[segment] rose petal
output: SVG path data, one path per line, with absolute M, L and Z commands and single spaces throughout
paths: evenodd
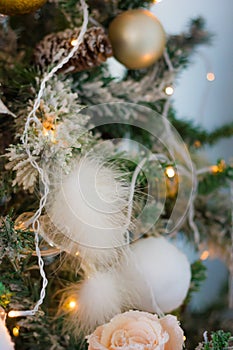
M 162 328 L 160 324 L 160 323 L 155 324 L 152 325 L 153 322 L 144 318 L 142 319 L 144 320 L 141 319 L 133 321 L 126 325 L 125 324 L 125 329 L 126 329 L 130 337 L 136 336 L 139 335 L 143 338 L 148 339 L 148 343 L 151 342 L 155 342 L 159 343 L 159 339 L 161 338 Z
M 108 323 L 103 326 L 102 334 L 100 340 L 101 344 L 103 344 L 108 349 L 111 343 L 111 338 L 114 331 L 124 329 L 125 325 L 131 322 L 132 320 L 124 314 L 121 314 L 116 316 Z
M 182 350 L 183 341 L 183 332 L 176 318 L 172 315 L 168 315 L 163 318 L 159 319 L 157 315 L 150 314 L 146 312 L 134 311 L 130 311 L 123 314 L 117 315 L 108 323 L 102 326 L 98 327 L 92 335 L 88 337 L 89 346 L 87 350 L 131 350 L 135 349 L 140 350 Z
M 166 315 L 166 316 L 160 319 L 160 324 L 161 322 L 162 327 L 169 335 L 169 339 L 165 346 L 164 350 L 182 350 L 182 349 L 184 342 L 184 337 L 183 339 L 184 334 L 183 331 L 179 325 L 179 324 L 176 317 L 172 315 Z

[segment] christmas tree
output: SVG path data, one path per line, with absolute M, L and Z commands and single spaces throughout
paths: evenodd
M 211 37 L 202 18 L 191 19 L 187 30 L 178 35 L 166 35 L 161 22 L 149 11 L 154 1 L 148 0 L 66 0 L 45 0 L 23 1 L 0 1 L 0 75 L 1 79 L 0 112 L 1 154 L 0 281 L 0 349 L 9 349 L 155 349 L 231 349 L 233 328 L 229 318 L 224 318 L 229 307 L 233 307 L 233 262 L 232 195 L 233 165 L 222 159 L 213 165 L 199 153 L 206 144 L 212 146 L 219 140 L 233 135 L 233 123 L 208 132 L 199 126 L 178 116 L 172 104 L 173 87 L 179 73 L 189 65 L 192 54 L 198 46 L 209 44 Z M 189 306 L 193 296 L 207 275 L 202 261 L 211 256 L 220 255 L 229 270 L 229 283 L 223 290 L 221 300 L 203 313 L 193 313 Z M 177 246 L 182 242 L 195 252 L 195 260 Z M 121 75 L 116 77 L 117 60 L 121 63 Z

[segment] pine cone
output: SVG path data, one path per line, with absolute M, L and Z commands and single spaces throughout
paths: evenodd
M 83 41 L 74 55 L 59 71 L 67 73 L 81 71 L 98 66 L 105 61 L 107 58 L 112 56 L 112 49 L 108 38 L 104 31 L 101 27 L 91 27 L 86 31 Z M 73 47 L 71 43 L 73 39 L 77 39 L 80 31 L 79 27 L 74 29 L 67 29 L 63 32 L 53 33 L 48 35 L 40 42 L 37 45 L 34 52 L 34 58 L 35 64 L 44 70 L 51 64 L 54 65 L 61 61 L 61 59 L 67 56 Z

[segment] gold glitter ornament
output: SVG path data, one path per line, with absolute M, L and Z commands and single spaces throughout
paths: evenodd
M 130 69 L 140 69 L 145 68 L 151 65 L 159 59 L 163 53 L 165 46 L 166 39 L 164 30 L 158 19 L 148 10 L 140 9 L 136 9 L 123 12 L 114 19 L 109 26 L 109 38 L 113 48 L 113 53 L 116 59 Z
M 4 15 L 10 15 L 8 16 L 27 14 L 25 13 L 30 13 L 37 10 L 45 4 L 47 0 L 0 0 L 0 13 Z

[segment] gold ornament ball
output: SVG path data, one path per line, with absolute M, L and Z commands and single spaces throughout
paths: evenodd
M 159 21 L 149 10 L 137 9 L 135 10 L 130 10 L 122 13 L 115 18 L 111 23 L 109 27 L 109 38 L 112 45 L 115 58 L 130 69 L 140 69 L 145 68 L 151 65 L 159 59 L 163 53 L 165 47 L 166 39 L 164 29 Z
M 20 15 L 28 13 L 35 11 L 44 5 L 47 0 L 0 0 L 0 13 L 4 15 L 10 15 L 8 16 L 15 15 Z

